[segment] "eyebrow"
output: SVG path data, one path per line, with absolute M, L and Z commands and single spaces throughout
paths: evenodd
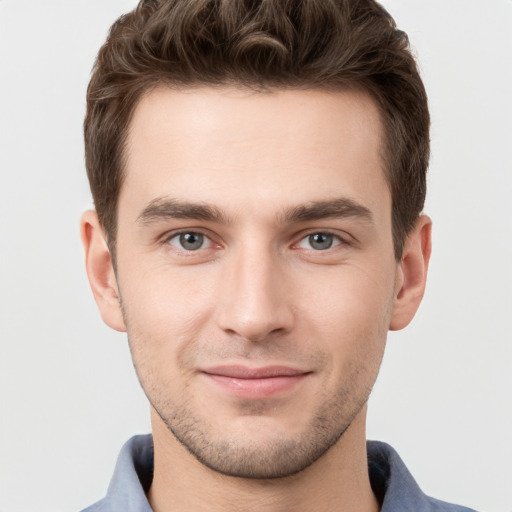
M 146 225 L 163 220 L 170 219 L 193 219 L 223 223 L 227 222 L 226 216 L 216 207 L 209 204 L 184 202 L 177 199 L 166 197 L 162 197 L 152 200 L 136 218 L 139 223 Z
M 369 223 L 373 223 L 373 217 L 371 211 L 366 207 L 356 202 L 349 198 L 337 198 L 337 199 L 322 201 L 314 201 L 304 205 L 300 205 L 286 212 L 284 218 L 288 222 L 299 222 L 304 221 L 319 220 L 327 218 L 355 218 Z
M 193 203 L 167 197 L 161 197 L 153 200 L 144 208 L 137 218 L 137 222 L 146 225 L 163 220 L 172 219 L 187 219 L 200 220 L 227 224 L 229 220 L 223 212 L 215 206 L 204 203 Z M 282 222 L 293 223 L 332 218 L 356 218 L 370 223 L 374 221 L 371 211 L 366 207 L 348 198 L 338 198 L 332 200 L 314 201 L 307 204 L 299 205 L 284 212 L 278 219 Z

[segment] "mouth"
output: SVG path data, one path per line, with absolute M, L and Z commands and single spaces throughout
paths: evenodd
M 208 381 L 218 389 L 229 394 L 239 398 L 252 399 L 263 399 L 289 392 L 305 380 L 312 373 L 300 369 L 284 366 L 271 366 L 252 368 L 241 365 L 233 365 L 231 366 L 218 366 L 209 368 L 202 370 L 202 373 Z

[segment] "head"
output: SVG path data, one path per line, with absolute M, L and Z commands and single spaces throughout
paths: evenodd
M 87 113 L 84 125 L 86 166 L 96 211 L 104 229 L 114 262 L 119 195 L 125 175 L 126 140 L 134 110 L 143 95 L 161 84 L 178 89 L 186 87 L 236 85 L 259 91 L 286 89 L 362 90 L 373 98 L 379 111 L 383 130 L 381 147 L 384 170 L 392 199 L 393 240 L 396 259 L 400 259 L 405 239 L 413 227 L 424 205 L 429 154 L 429 114 L 426 94 L 405 33 L 397 29 L 393 18 L 374 0 L 310 1 L 290 0 L 277 2 L 266 0 L 256 2 L 191 0 L 186 2 L 145 0 L 133 11 L 123 16 L 112 26 L 107 40 L 99 52 L 87 93 Z
M 87 167 L 97 211 L 84 214 L 82 228 L 89 278 L 103 318 L 112 328 L 127 332 L 137 374 L 153 408 L 154 433 L 178 440 L 193 457 L 216 471 L 236 476 L 263 478 L 287 476 L 305 470 L 345 438 L 364 435 L 365 404 L 379 369 L 388 330 L 407 326 L 422 299 L 430 248 L 430 221 L 422 215 L 428 147 L 428 116 L 425 94 L 404 34 L 396 30 L 390 16 L 375 2 L 318 2 L 308 1 L 216 2 L 190 1 L 146 2 L 115 24 L 98 58 L 88 93 L 88 111 L 85 126 Z

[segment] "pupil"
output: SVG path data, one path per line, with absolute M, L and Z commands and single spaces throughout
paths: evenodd
M 328 249 L 332 246 L 333 240 L 332 235 L 321 233 L 317 233 L 309 236 L 311 245 L 314 249 L 323 250 Z
M 202 246 L 203 242 L 203 235 L 196 233 L 185 233 L 180 236 L 180 242 L 183 247 L 188 250 L 197 250 Z

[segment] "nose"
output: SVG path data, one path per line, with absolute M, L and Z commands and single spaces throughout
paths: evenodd
M 276 256 L 264 251 L 245 251 L 238 255 L 234 255 L 226 265 L 222 274 L 222 281 L 219 286 L 220 290 L 217 307 L 217 320 L 219 328 L 232 335 L 237 335 L 246 340 L 254 342 L 261 342 L 273 336 L 289 332 L 293 328 L 294 318 L 291 295 L 283 267 Z

